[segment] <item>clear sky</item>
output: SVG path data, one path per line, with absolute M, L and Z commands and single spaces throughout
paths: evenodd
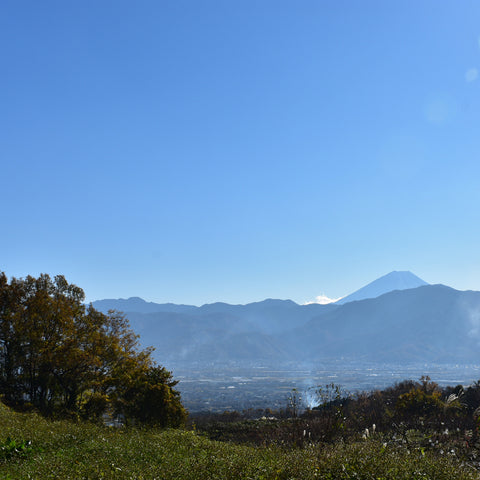
M 87 300 L 139 296 L 151 301 L 200 304 L 218 301 L 245 303 L 271 297 L 306 302 L 323 293 L 331 297 L 343 296 L 391 270 L 410 270 L 429 283 L 443 283 L 459 289 L 480 289 L 480 1 L 210 0 L 95 1 L 3 0 L 0 4 L 0 175 L 2 202 L 0 212 L 0 269 L 10 276 L 62 274 L 86 290 Z

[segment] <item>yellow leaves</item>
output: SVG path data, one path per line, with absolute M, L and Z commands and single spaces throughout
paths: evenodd
M 9 286 L 5 276 L 0 274 L 0 312 L 8 312 L 8 319 L 3 313 L 0 331 L 0 343 L 10 341 L 13 346 L 3 358 L 0 372 L 5 372 L 1 380 L 6 387 L 5 391 L 10 401 L 19 403 L 30 402 L 41 411 L 50 414 L 58 411 L 97 417 L 108 404 L 140 420 L 152 419 L 156 422 L 165 425 L 181 424 L 186 414 L 180 402 L 178 393 L 171 388 L 176 384 L 169 371 L 155 365 L 151 358 L 151 349 L 138 350 L 138 336 L 131 330 L 127 319 L 120 312 L 110 312 L 106 315 L 82 304 L 84 296 L 82 290 L 74 285 L 70 285 L 63 276 L 56 276 L 53 281 L 48 275 L 42 275 L 38 278 L 13 279 Z

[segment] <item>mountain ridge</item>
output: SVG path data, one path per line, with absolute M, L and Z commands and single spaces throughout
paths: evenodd
M 350 302 L 329 313 L 311 320 L 288 336 L 287 343 L 292 349 L 301 345 L 301 354 L 309 359 L 320 356 L 331 357 L 347 353 L 352 357 L 380 361 L 392 360 L 431 361 L 439 362 L 449 360 L 476 362 L 480 339 L 480 321 L 476 321 L 472 312 L 480 312 L 480 292 L 470 291 L 459 291 L 441 284 L 417 287 L 413 289 L 393 291 L 376 298 Z
M 104 299 L 93 301 L 92 305 L 100 311 L 117 310 L 125 312 L 152 313 L 164 311 L 167 312 L 192 312 L 197 309 L 210 310 L 220 310 L 223 306 L 234 307 L 273 306 L 288 306 L 292 307 L 299 306 L 299 304 L 289 299 L 279 299 L 269 298 L 259 301 L 251 302 L 244 304 L 231 304 L 224 302 L 218 302 L 208 303 L 198 306 L 186 304 L 164 303 L 148 302 L 140 297 L 134 296 L 126 299 L 122 298 L 116 299 Z M 353 301 L 360 300 L 367 298 L 374 298 L 390 291 L 399 290 L 403 290 L 420 286 L 428 285 L 429 284 L 409 271 L 393 271 L 380 277 L 350 294 L 332 303 L 340 305 Z M 317 304 L 314 302 L 307 305 Z
M 220 302 L 196 306 L 148 303 L 134 297 L 132 304 L 146 309 L 142 312 L 125 311 L 134 331 L 139 334 L 143 346 L 153 345 L 156 349 L 156 359 L 160 362 L 215 365 L 222 367 L 230 362 L 254 364 L 258 362 L 317 362 L 322 360 L 347 358 L 382 362 L 394 360 L 400 362 L 477 362 L 480 343 L 480 292 L 456 290 L 443 284 L 430 285 L 415 276 L 414 282 L 426 283 L 416 287 L 389 291 L 374 298 L 365 298 L 344 303 L 300 305 L 290 300 L 268 299 L 243 305 L 232 305 Z M 112 306 L 112 301 L 93 304 L 101 309 Z M 407 277 L 411 279 L 413 275 L 408 272 Z

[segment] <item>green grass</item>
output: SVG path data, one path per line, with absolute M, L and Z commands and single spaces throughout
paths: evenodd
M 76 479 L 309 479 L 422 480 L 479 479 L 480 475 L 472 468 L 449 456 L 440 457 L 416 450 L 409 453 L 406 448 L 383 446 L 381 438 L 323 447 L 312 445 L 302 449 L 285 449 L 280 446 L 257 447 L 212 441 L 192 431 L 172 430 L 161 431 L 128 429 L 118 430 L 94 425 L 61 421 L 48 421 L 38 415 L 15 413 L 0 403 L 0 479 Z

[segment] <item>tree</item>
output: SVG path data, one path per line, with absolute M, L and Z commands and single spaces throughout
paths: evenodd
M 441 400 L 442 393 L 437 383 L 431 381 L 430 376 L 422 376 L 416 386 L 407 392 L 400 395 L 396 401 L 395 408 L 399 414 L 404 415 L 410 418 L 414 416 L 425 417 L 439 416 L 443 413 L 447 405 Z
M 141 423 L 161 426 L 162 427 L 171 426 L 175 427 L 183 424 L 186 419 L 186 412 L 180 402 L 180 397 L 178 392 L 172 388 L 179 382 L 173 380 L 171 373 L 162 367 L 156 366 L 150 366 L 140 371 L 136 372 L 135 376 L 130 376 L 130 382 L 122 382 L 123 389 L 117 393 L 119 393 L 118 399 L 114 405 L 117 412 L 124 413 L 127 418 L 132 418 Z
M 172 380 L 170 372 L 156 365 L 151 358 L 152 349 L 139 349 L 138 336 L 133 333 L 126 318 L 121 314 L 113 311 L 106 315 L 83 303 L 85 297 L 82 289 L 67 282 L 63 276 L 56 276 L 53 280 L 47 275 L 43 274 L 36 278 L 29 276 L 24 279 L 11 278 L 10 284 L 4 272 L 0 272 L 0 390 L 6 403 L 20 407 L 30 404 L 44 414 L 81 414 L 87 417 L 97 417 L 110 402 L 116 411 L 141 421 L 157 420 L 162 426 L 177 425 L 184 421 L 186 414 L 181 403 L 179 393 L 172 388 L 177 383 Z M 148 409 L 145 414 L 141 405 Z

